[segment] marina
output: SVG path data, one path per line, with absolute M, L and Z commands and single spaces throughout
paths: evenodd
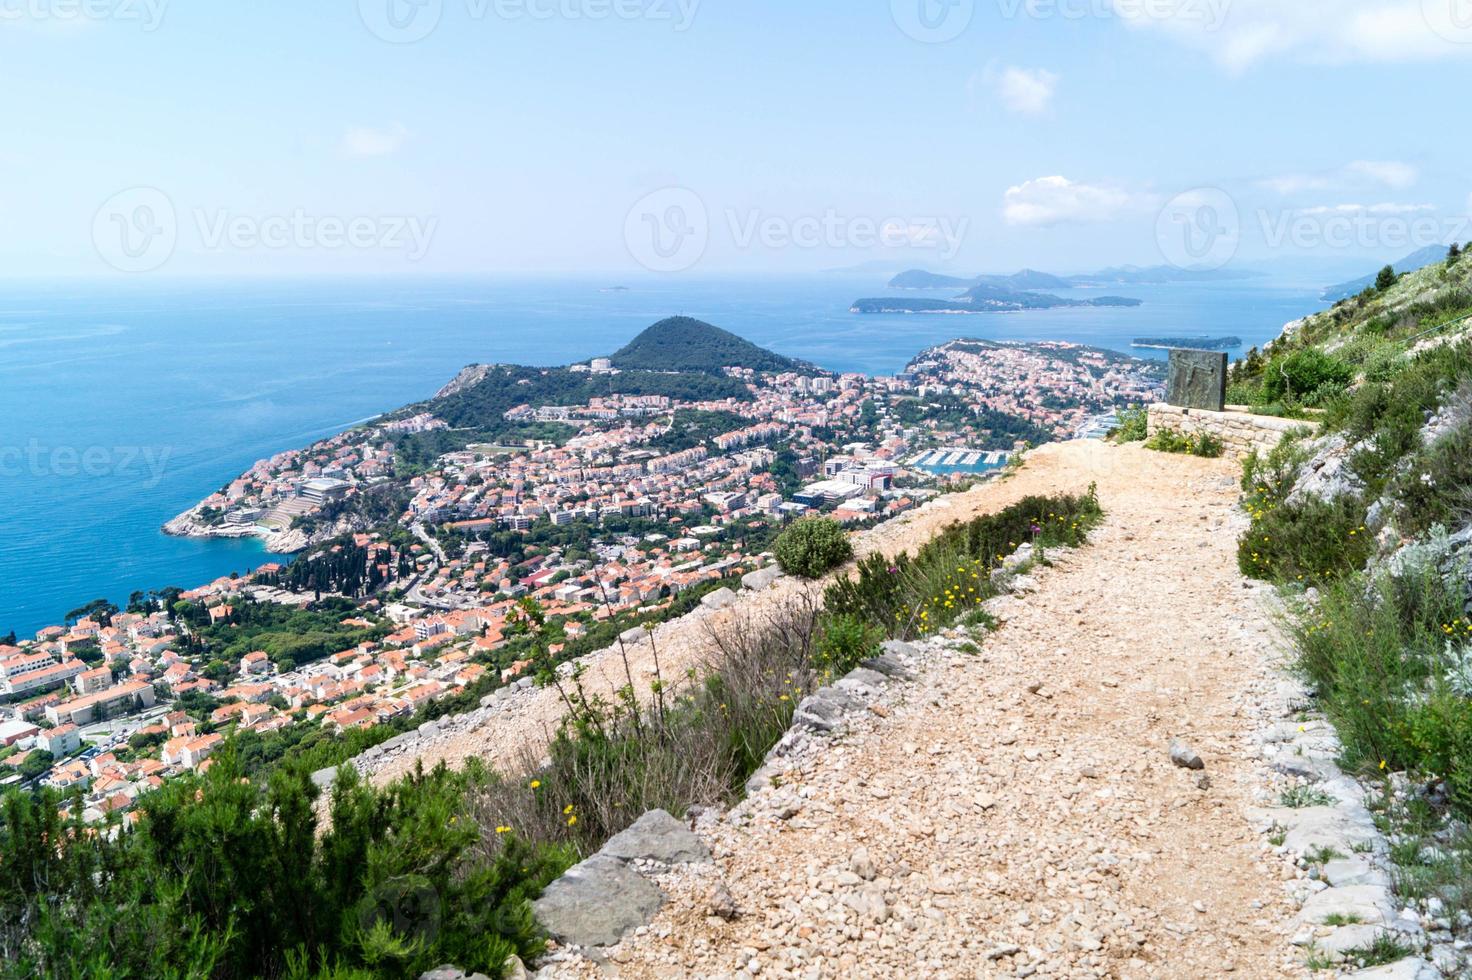
M 1010 453 L 1002 451 L 991 451 L 966 448 L 942 448 L 919 453 L 908 461 L 909 466 L 937 474 L 972 472 L 981 473 L 1001 468 L 1006 465 Z

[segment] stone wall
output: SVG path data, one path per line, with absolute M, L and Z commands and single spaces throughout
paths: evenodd
M 1151 436 L 1162 430 L 1170 430 L 1185 435 L 1206 432 L 1221 440 L 1228 456 L 1246 456 L 1254 449 L 1264 454 L 1276 446 L 1284 433 L 1297 428 L 1316 428 L 1315 423 L 1269 416 L 1255 415 L 1240 407 L 1230 406 L 1223 412 L 1186 408 L 1160 403 L 1148 407 L 1148 431 Z

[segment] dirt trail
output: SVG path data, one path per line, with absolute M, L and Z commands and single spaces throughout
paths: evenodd
M 1271 635 L 1235 564 L 1235 464 L 1091 443 L 1070 443 L 1037 450 L 1018 476 L 967 495 L 953 516 L 994 509 L 1029 493 L 1081 492 L 1094 480 L 1107 518 L 1088 546 L 1036 572 L 1037 591 L 1008 602 L 1006 626 L 985 640 L 982 655 L 948 654 L 920 680 L 906 704 L 886 718 L 873 718 L 825 754 L 716 823 L 710 831 L 718 869 L 743 915 L 731 923 L 709 917 L 708 883 L 697 877 L 661 879 L 672 898 L 649 930 L 614 949 L 602 973 L 630 978 L 751 974 L 813 978 L 1022 976 L 1117 977 L 1300 977 L 1286 938 L 1295 909 L 1278 881 L 1282 870 L 1244 818 L 1261 783 L 1250 740 L 1259 706 L 1273 685 Z M 1183 738 L 1206 760 L 1205 776 L 1173 765 L 1166 752 L 1172 738 Z M 573 975 L 594 969 L 566 964 L 549 972 Z M 914 531 L 934 530 L 929 516 Z

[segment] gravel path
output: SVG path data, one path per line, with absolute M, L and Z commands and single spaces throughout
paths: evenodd
M 652 925 L 613 949 L 601 968 L 584 961 L 556 963 L 544 973 L 557 976 L 710 977 L 750 974 L 812 978 L 1033 976 L 1116 977 L 1301 977 L 1287 942 L 1296 908 L 1281 885 L 1286 866 L 1267 852 L 1245 818 L 1262 778 L 1250 743 L 1274 680 L 1264 615 L 1235 567 L 1235 464 L 1071 442 L 1037 451 L 1018 475 L 957 500 L 955 517 L 997 508 L 1027 493 L 1080 492 L 1095 480 L 1107 518 L 1086 549 L 1061 555 L 1035 574 L 1037 592 L 1006 601 L 1004 628 L 985 639 L 981 655 L 939 651 L 903 705 L 859 724 L 853 734 L 703 829 L 717 861 L 713 868 L 676 871 L 659 879 L 671 898 Z M 711 915 L 709 891 L 720 878 L 742 914 L 731 922 Z M 1204 774 L 1172 765 L 1167 748 L 1179 737 L 1205 759 Z M 927 534 L 935 524 L 926 516 L 912 530 Z

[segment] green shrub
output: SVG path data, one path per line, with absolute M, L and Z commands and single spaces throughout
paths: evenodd
M 1119 424 L 1110 435 L 1118 443 L 1141 441 L 1147 438 L 1148 432 L 1148 410 L 1143 406 L 1138 406 L 1133 408 L 1122 410 L 1118 413 Z
M 849 614 L 830 614 L 822 618 L 814 661 L 814 665 L 823 680 L 847 674 L 862 662 L 879 652 L 879 646 L 884 637 L 884 631 L 857 616 Z
M 1218 458 L 1224 453 L 1224 446 L 1220 439 L 1208 432 L 1197 432 L 1184 435 L 1169 429 L 1161 429 L 1145 443 L 1147 448 L 1167 453 L 1186 454 L 1207 458 Z
M 852 546 L 840 524 L 832 519 L 817 517 L 804 517 L 795 522 L 781 533 L 774 543 L 773 550 L 783 571 L 803 578 L 816 579 L 850 560 L 853 554 Z
M 1417 452 L 1392 480 L 1389 491 L 1396 502 L 1396 520 L 1398 531 L 1414 536 L 1423 535 L 1435 525 L 1456 525 L 1463 519 L 1472 503 L 1472 436 L 1472 422 L 1462 422 L 1431 445 Z
M 1247 497 L 1249 513 L 1285 499 L 1291 491 L 1309 454 L 1303 442 L 1308 430 L 1299 428 L 1287 433 L 1265 457 L 1253 449 L 1243 461 L 1242 489 Z
M 1298 402 L 1308 405 L 1320 405 L 1343 392 L 1354 378 L 1354 370 L 1350 365 L 1313 347 L 1309 347 L 1294 351 L 1282 358 L 1276 358 L 1266 366 L 1262 378 L 1262 395 L 1265 402 Z
M 994 593 L 990 573 L 1022 544 L 1030 542 L 1037 548 L 1072 547 L 1082 544 L 1103 513 L 1092 490 L 1084 496 L 1028 497 L 998 512 L 949 527 L 922 547 L 912 558 L 906 551 L 890 559 L 876 553 L 859 562 L 857 577 L 843 578 L 829 586 L 824 603 L 830 614 L 855 616 L 882 627 L 889 637 L 908 638 L 924 635 L 972 615 Z
M 1323 587 L 1317 606 L 1300 609 L 1293 625 L 1300 670 L 1312 684 L 1342 743 L 1342 761 L 1347 767 L 1365 772 L 1406 771 L 1446 781 L 1453 804 L 1464 814 L 1472 814 L 1472 703 L 1461 692 L 1449 653 L 1449 635 L 1472 639 L 1472 622 L 1463 616 L 1461 596 L 1443 579 L 1433 558 L 1411 563 L 1400 576 L 1380 575 L 1372 583 L 1356 573 Z
M 204 775 L 174 778 L 139 802 L 140 819 L 131 829 L 87 827 L 78 796 L 68 814 L 53 796 L 7 795 L 0 830 L 0 919 L 7 942 L 5 976 L 223 977 L 274 976 L 312 964 L 333 964 L 346 975 L 415 975 L 448 961 L 497 974 L 510 954 L 533 957 L 545 948 L 527 902 L 572 862 L 571 851 L 505 838 L 493 853 L 483 852 L 481 828 L 467 816 L 464 792 L 475 776 L 441 769 L 411 776 L 380 790 L 365 784 L 350 766 L 340 769 L 321 825 L 318 820 L 318 791 L 305 771 L 277 771 L 265 786 L 245 779 L 229 743 Z
M 1331 806 L 1339 802 L 1334 796 L 1316 787 L 1299 785 L 1281 792 L 1279 800 L 1279 804 L 1284 807 L 1297 809 L 1302 808 L 1325 806 Z
M 1315 584 L 1357 571 L 1365 565 L 1373 551 L 1374 540 L 1363 524 L 1367 508 L 1359 498 L 1345 495 L 1328 502 L 1313 496 L 1291 502 L 1268 502 L 1259 509 L 1250 511 L 1254 521 L 1238 544 L 1238 565 L 1245 576 L 1269 581 Z
M 1351 471 L 1365 483 L 1367 497 L 1378 497 L 1396 466 L 1421 446 L 1421 430 L 1429 416 L 1443 404 L 1459 383 L 1472 376 L 1472 345 L 1465 342 L 1457 345 L 1443 345 L 1402 363 L 1381 380 L 1369 379 L 1350 394 L 1329 403 L 1323 420 L 1326 432 L 1342 431 L 1351 441 L 1364 445 L 1350 460 Z
M 1415 951 L 1412 947 L 1389 932 L 1381 931 L 1376 933 L 1374 939 L 1365 945 L 1346 950 L 1343 955 L 1345 962 L 1359 969 L 1363 970 L 1391 963 L 1411 955 Z
M 790 726 L 796 705 L 821 682 L 817 648 L 819 613 L 809 598 L 798 598 L 763 613 L 760 621 L 743 618 L 707 633 L 712 652 L 709 663 L 680 691 L 658 675 L 652 685 L 652 704 L 637 698 L 633 672 L 611 700 L 585 692 L 581 670 L 564 677 L 548 666 L 540 675 L 558 693 L 566 709 L 550 746 L 526 745 L 513 768 L 526 775 L 513 779 L 493 777 L 478 784 L 471 795 L 472 811 L 480 825 L 546 846 L 566 846 L 588 855 L 651 808 L 682 815 L 693 806 L 729 805 L 740 798 L 747 780 Z

